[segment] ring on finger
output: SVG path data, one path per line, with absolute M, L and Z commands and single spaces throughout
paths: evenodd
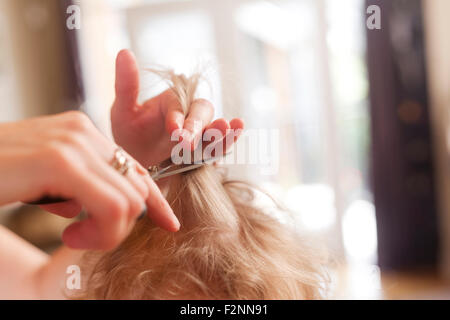
M 126 175 L 129 171 L 131 167 L 130 162 L 130 161 L 125 153 L 122 148 L 118 147 L 114 152 L 113 158 L 111 161 L 111 166 L 122 175 Z

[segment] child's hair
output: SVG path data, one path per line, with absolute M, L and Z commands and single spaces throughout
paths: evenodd
M 324 272 L 322 256 L 302 239 L 292 226 L 283 224 L 279 220 L 258 207 L 255 201 L 255 188 L 246 183 L 227 180 L 222 172 L 214 166 L 207 166 L 188 173 L 172 177 L 169 184 L 167 199 L 181 223 L 181 230 L 174 234 L 158 228 L 147 218 L 139 220 L 129 236 L 117 249 L 101 255 L 92 268 L 82 298 L 93 299 L 318 299 L 322 297 L 326 276 Z M 171 72 L 157 72 L 169 81 L 186 112 L 193 100 L 199 76 L 195 75 L 191 78 L 176 75 Z M 278 207 L 280 212 L 287 212 Z

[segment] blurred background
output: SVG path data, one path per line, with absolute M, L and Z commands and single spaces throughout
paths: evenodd
M 379 299 L 450 298 L 450 168 L 449 164 L 450 42 L 446 33 L 450 26 L 446 14 L 450 9 L 448 0 L 179 0 L 0 0 L 0 121 L 4 122 L 74 109 L 83 109 L 106 135 L 111 136 L 109 114 L 114 97 L 114 61 L 119 50 L 129 47 L 136 55 L 142 71 L 141 99 L 146 99 L 162 91 L 164 85 L 146 71 L 145 67 L 166 66 L 187 74 L 200 69 L 209 81 L 200 91 L 216 105 L 216 117 L 243 117 L 248 128 L 277 131 L 279 145 L 269 139 L 258 143 L 267 144 L 266 157 L 279 159 L 279 171 L 269 175 L 256 164 L 232 166 L 229 174 L 258 183 L 283 201 L 295 214 L 299 229 L 326 244 L 330 251 L 332 264 L 331 298 L 354 299 Z M 0 221 L 36 245 L 49 252 L 58 246 L 61 231 L 68 222 L 45 213 L 35 207 L 13 204 L 0 209 Z M 381 29 L 369 30 L 366 25 L 369 6 L 374 4 L 381 9 Z M 66 26 L 69 5 L 79 5 L 81 21 L 80 29 L 70 30 Z

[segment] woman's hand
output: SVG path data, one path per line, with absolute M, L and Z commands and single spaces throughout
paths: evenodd
M 146 170 L 131 158 L 132 166 L 127 175 L 122 175 L 110 165 L 116 146 L 100 133 L 86 116 L 80 112 L 69 112 L 58 115 L 37 118 L 14 123 L 0 124 L 0 205 L 17 201 L 34 201 L 44 196 L 61 197 L 74 200 L 67 203 L 45 206 L 49 210 L 69 218 L 79 214 L 83 206 L 90 216 L 86 219 L 72 224 L 63 232 L 63 241 L 72 248 L 95 249 L 111 249 L 118 245 L 131 229 L 135 220 L 141 213 L 146 202 L 150 217 L 163 228 L 173 231 L 179 230 L 179 223 L 157 186 L 151 179 Z
M 211 103 L 202 99 L 195 100 L 186 119 L 179 103 L 173 91 L 169 89 L 156 97 L 146 101 L 142 105 L 137 102 L 139 87 L 139 73 L 135 58 L 129 50 L 122 50 L 118 55 L 116 63 L 116 99 L 112 107 L 111 116 L 112 128 L 115 140 L 120 145 L 145 167 L 158 164 L 171 156 L 172 149 L 178 142 L 171 141 L 171 134 L 178 129 L 183 129 L 182 139 L 191 144 L 193 149 L 197 145 L 205 129 L 219 129 L 224 137 L 228 129 L 241 130 L 244 125 L 242 120 L 236 119 L 229 122 L 224 119 L 219 119 L 210 124 L 214 114 L 214 109 Z M 195 126 L 198 122 L 201 126 Z

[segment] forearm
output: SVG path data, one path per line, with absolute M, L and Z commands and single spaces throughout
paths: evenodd
M 0 299 L 65 299 L 64 294 L 67 266 L 77 263 L 82 253 L 78 251 L 62 248 L 53 255 L 51 257 L 5 228 L 0 225 Z
M 51 256 L 47 262 L 34 272 L 33 279 L 36 295 L 36 299 L 66 299 L 73 295 L 76 295 L 81 288 L 73 287 L 73 282 L 71 281 L 71 277 L 79 277 L 80 283 L 82 282 L 84 274 L 73 274 L 73 270 L 70 266 L 76 266 L 79 271 L 81 268 L 80 262 L 84 251 L 74 250 L 62 246 Z M 70 286 L 66 285 L 69 281 Z
M 33 299 L 36 295 L 35 288 L 33 284 L 33 275 L 39 268 L 47 263 L 50 258 L 46 254 L 19 237 L 4 227 L 0 226 L 0 299 L 16 299 L 20 298 L 27 299 Z

